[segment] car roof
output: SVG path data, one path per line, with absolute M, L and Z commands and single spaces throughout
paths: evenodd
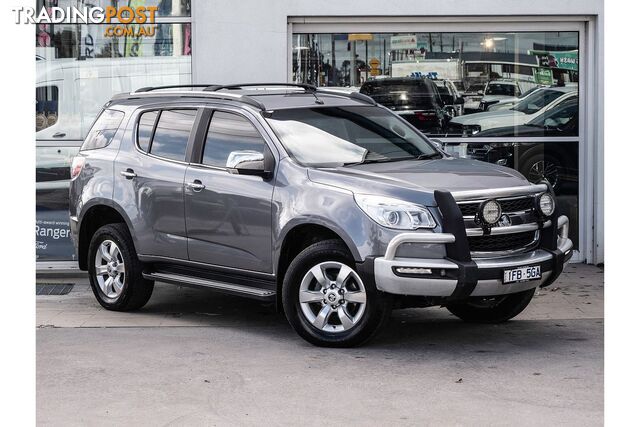
M 109 106 L 118 104 L 137 105 L 160 104 L 170 102 L 179 102 L 227 104 L 239 106 L 249 106 L 259 110 L 268 111 L 282 109 L 316 107 L 377 105 L 375 101 L 369 97 L 356 92 L 345 92 L 340 90 L 320 89 L 306 85 L 297 87 L 290 83 L 291 87 L 258 86 L 249 88 L 229 85 L 229 88 L 222 87 L 218 89 L 213 85 L 207 86 L 215 88 L 211 90 L 186 90 L 181 86 L 170 88 L 144 88 L 135 92 L 116 95 L 110 102 Z
M 517 83 L 515 80 L 507 79 L 495 79 L 488 82 L 489 85 L 494 84 L 504 84 L 517 85 Z
M 382 79 L 368 80 L 362 84 L 373 85 L 389 85 L 393 84 L 414 83 L 418 83 L 431 80 L 425 78 L 411 77 L 389 77 Z

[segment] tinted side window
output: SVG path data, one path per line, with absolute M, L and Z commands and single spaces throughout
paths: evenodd
M 150 153 L 162 157 L 169 159 L 183 161 L 185 160 L 187 145 L 192 128 L 195 121 L 197 110 L 188 110 L 166 110 L 161 112 L 153 137 L 151 145 Z
M 226 163 L 230 153 L 233 151 L 250 150 L 257 151 L 261 153 L 264 151 L 264 141 L 262 137 L 250 121 L 239 115 L 219 111 L 214 113 L 208 131 L 203 153 L 202 163 L 207 165 L 219 167 L 226 167 Z
M 58 86 L 43 86 L 41 87 L 36 87 L 36 132 L 44 129 L 56 123 L 58 119 Z
M 141 114 L 138 125 L 138 145 L 143 151 L 148 152 L 149 147 L 154 126 L 158 115 L 158 111 L 151 111 Z
M 106 147 L 111 141 L 118 129 L 124 117 L 124 113 L 120 111 L 107 109 L 103 111 L 92 127 L 83 144 L 80 150 L 88 150 Z

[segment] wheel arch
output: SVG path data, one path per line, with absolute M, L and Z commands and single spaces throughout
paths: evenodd
M 336 239 L 342 241 L 356 262 L 362 261 L 359 253 L 355 244 L 342 229 L 333 224 L 322 221 L 299 220 L 290 222 L 286 228 L 282 230 L 280 238 L 276 246 L 275 271 L 278 295 L 281 295 L 283 279 L 288 267 L 295 256 L 307 247 L 315 243 L 326 240 Z M 278 304 L 281 305 L 281 298 L 278 298 Z
M 78 231 L 78 263 L 80 270 L 86 271 L 88 268 L 88 250 L 92 237 L 97 230 L 104 225 L 116 223 L 124 223 L 130 231 L 131 229 L 131 223 L 123 209 L 108 200 L 95 200 L 91 205 L 86 205 L 80 217 Z M 135 248 L 135 236 L 131 233 Z

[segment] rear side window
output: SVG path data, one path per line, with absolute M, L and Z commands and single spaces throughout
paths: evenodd
M 180 109 L 178 110 L 165 110 L 161 111 L 152 139 L 151 144 L 150 153 L 157 156 L 173 160 L 185 161 L 188 140 L 196 118 L 197 110 L 193 109 Z
M 106 109 L 100 115 L 92 127 L 81 148 L 81 150 L 89 150 L 103 148 L 109 145 L 116 133 L 124 117 L 124 113 L 116 110 Z
M 151 112 L 146 112 L 141 115 L 138 125 L 138 145 L 143 151 L 148 152 L 154 128 L 158 114 L 158 111 L 149 111 Z
M 234 151 L 239 151 L 250 150 L 262 153 L 264 150 L 264 140 L 252 123 L 244 117 L 239 115 L 230 113 L 217 111 L 214 114 L 209 127 L 203 153 L 202 163 L 206 165 L 220 167 L 226 167 L 226 163 L 230 153 Z
M 58 86 L 43 86 L 41 87 L 36 87 L 36 132 L 40 131 L 56 123 L 58 119 Z

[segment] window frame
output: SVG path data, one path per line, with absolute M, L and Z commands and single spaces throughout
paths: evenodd
M 245 116 L 236 112 L 229 111 L 225 111 L 220 109 L 214 109 L 211 115 L 208 120 L 205 132 L 204 132 L 201 150 L 199 150 L 197 160 L 200 165 L 211 168 L 222 169 L 226 170 L 229 169 L 225 166 L 220 166 L 212 165 L 204 163 L 204 155 L 207 144 L 209 130 L 213 121 L 215 117 L 216 112 L 225 113 L 240 117 L 246 120 L 255 130 L 262 140 L 264 146 L 263 149 L 263 156 L 264 154 L 264 148 L 269 148 L 265 138 L 260 132 L 257 126 L 250 120 Z
M 204 107 L 190 103 L 191 104 L 173 104 L 160 107 L 154 106 L 143 108 L 137 111 L 133 128 L 133 144 L 136 150 L 141 154 L 160 160 L 187 165 L 191 163 L 187 160 L 191 158 L 191 154 L 198 129 L 199 129 Z M 180 160 L 173 159 L 161 156 L 151 153 L 151 149 L 153 145 L 153 141 L 158 123 L 163 111 L 168 110 L 195 110 L 196 114 L 194 120 L 187 143 L 184 159 Z M 158 114 L 154 123 L 149 143 L 148 150 L 144 151 L 139 145 L 138 134 L 141 116 L 145 113 L 157 110 Z
M 224 112 L 238 115 L 244 118 L 252 124 L 263 140 L 266 149 L 268 149 L 275 163 L 274 174 L 277 169 L 277 165 L 279 160 L 279 151 L 265 127 L 258 119 L 244 110 L 239 108 L 216 106 L 211 105 L 203 108 L 203 113 L 198 125 L 196 132 L 196 136 L 189 159 L 189 166 L 199 167 L 219 171 L 229 172 L 228 168 L 224 167 L 209 165 L 202 163 L 202 159 L 207 136 L 211 121 L 216 111 Z

